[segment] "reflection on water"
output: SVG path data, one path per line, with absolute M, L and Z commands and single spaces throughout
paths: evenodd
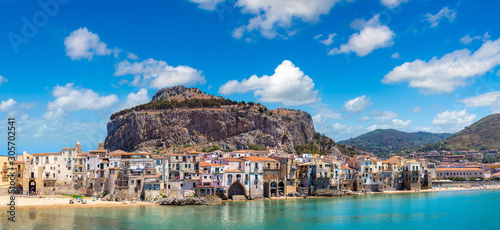
M 4 211 L 0 215 L 2 229 L 187 229 L 208 229 L 212 228 L 225 229 L 241 228 L 246 229 L 300 229 L 313 228 L 330 229 L 334 228 L 371 229 L 420 229 L 424 228 L 435 229 L 462 229 L 479 228 L 500 229 L 500 224 L 496 221 L 500 215 L 498 208 L 500 204 L 500 192 L 484 191 L 465 191 L 463 192 L 450 192 L 407 194 L 381 195 L 335 198 L 279 200 L 272 201 L 233 202 L 223 206 L 192 206 L 176 207 L 172 206 L 109 208 L 29 210 L 18 210 L 16 224 L 6 223 L 7 216 Z

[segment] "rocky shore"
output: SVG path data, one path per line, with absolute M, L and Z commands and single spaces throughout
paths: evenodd
M 207 198 L 199 197 L 193 197 L 179 198 L 172 197 L 168 198 L 164 198 L 155 202 L 155 204 L 162 205 L 173 205 L 177 206 L 194 205 L 220 205 L 222 204 L 222 200 L 220 198 L 216 197 L 205 197 Z

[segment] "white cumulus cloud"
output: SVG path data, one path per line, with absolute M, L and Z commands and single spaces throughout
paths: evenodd
M 112 94 L 107 96 L 101 96 L 92 90 L 83 88 L 75 88 L 73 83 L 69 83 L 64 86 L 60 86 L 58 85 L 53 89 L 52 94 L 56 99 L 53 101 L 48 103 L 47 112 L 44 116 L 47 118 L 57 118 L 63 116 L 67 112 L 82 110 L 86 109 L 95 111 L 98 110 L 110 108 L 115 102 L 119 101 L 118 97 Z
M 473 122 L 476 118 L 476 114 L 469 114 L 469 112 L 465 109 L 464 109 L 460 111 L 447 111 L 440 113 L 438 113 L 434 119 L 433 118 L 432 124 L 439 125 L 458 125 L 462 126 L 464 125 L 468 125 Z
M 451 53 L 447 54 L 440 58 L 435 57 L 428 61 L 416 60 L 412 62 L 408 62 L 396 67 L 386 75 L 382 81 L 384 83 L 409 82 L 409 86 L 421 89 L 426 93 L 452 93 L 457 87 L 466 85 L 468 81 L 473 79 L 478 76 L 482 75 L 500 64 L 500 39 L 493 41 L 486 41 L 478 50 L 473 53 L 467 49 L 458 50 Z
M 206 81 L 201 71 L 188 66 L 180 65 L 176 67 L 168 65 L 165 61 L 159 61 L 151 58 L 140 62 L 136 62 L 132 63 L 126 60 L 119 63 L 115 66 L 115 71 L 114 75 L 117 76 L 134 75 L 134 80 L 130 83 L 133 85 L 142 87 L 146 86 L 157 89 L 179 85 L 185 85 L 204 84 Z
M 238 26 L 233 32 L 233 37 L 240 39 L 246 34 L 253 36 L 254 32 L 260 33 L 263 37 L 270 39 L 277 37 L 287 37 L 292 36 L 299 31 L 293 27 L 300 23 L 314 23 L 318 21 L 320 16 L 328 14 L 335 4 L 341 1 L 341 0 L 276 0 L 236 0 L 234 5 L 227 3 L 227 5 L 222 6 L 218 13 L 223 14 L 225 10 L 230 10 L 237 9 L 243 14 L 251 17 L 246 24 Z M 213 11 L 217 9 L 217 4 L 226 4 L 224 0 L 187 0 L 199 4 L 200 8 Z M 247 41 L 250 39 L 247 37 Z
M 420 106 L 415 106 L 413 110 L 411 111 L 414 113 L 420 113 L 422 111 L 422 107 Z
M 349 100 L 345 102 L 343 107 L 346 111 L 354 113 L 360 113 L 362 112 L 371 105 L 372 105 L 372 103 L 369 97 L 367 97 L 364 95 L 363 94 L 362 96 Z
M 331 49 L 329 52 L 329 55 L 333 55 L 342 53 L 346 53 L 355 52 L 358 56 L 362 57 L 370 54 L 373 50 L 381 48 L 390 47 L 393 43 L 393 39 L 395 36 L 394 32 L 388 27 L 380 23 L 379 19 L 379 15 L 377 14 L 368 21 L 365 21 L 361 19 L 358 19 L 353 22 L 351 26 L 356 29 L 360 30 L 360 32 L 351 35 L 347 43 L 342 45 L 338 48 Z
M 5 101 L 1 101 L 0 104 L 0 112 L 11 112 L 14 108 L 14 106 L 18 103 L 13 99 L 11 98 Z
M 135 106 L 138 105 L 146 103 L 150 101 L 150 99 L 148 95 L 148 91 L 146 88 L 142 88 L 136 93 L 129 93 L 125 102 L 125 108 L 130 108 Z
M 279 102 L 286 106 L 295 105 L 301 105 L 314 103 L 320 101 L 318 94 L 318 90 L 314 89 L 315 84 L 311 78 L 303 73 L 300 68 L 295 66 L 291 61 L 285 60 L 275 69 L 274 74 L 270 76 L 266 75 L 259 77 L 254 75 L 247 79 L 244 79 L 240 81 L 236 80 L 229 81 L 220 87 L 218 91 L 221 94 L 228 95 L 234 93 L 244 93 L 253 91 L 255 97 L 259 97 L 258 100 L 264 102 Z
M 436 27 L 442 19 L 446 18 L 447 19 L 451 22 L 453 22 L 456 17 L 456 11 L 448 8 L 449 7 L 443 7 L 438 13 L 434 15 L 427 13 L 425 16 L 425 20 L 431 23 L 431 27 Z
M 392 9 L 398 7 L 400 4 L 408 2 L 408 0 L 380 0 L 381 3 L 386 7 L 390 9 Z
M 458 101 L 465 103 L 467 106 L 472 107 L 491 107 L 491 110 L 496 113 L 500 113 L 500 91 L 494 91 L 496 92 L 491 92 L 479 95 L 475 97 L 472 97 L 460 100 Z
M 91 32 L 86 28 L 80 28 L 74 31 L 67 37 L 66 37 L 64 42 L 66 49 L 66 54 L 73 60 L 77 60 L 86 59 L 91 60 L 95 56 L 106 56 L 115 53 L 116 56 L 119 52 L 118 48 L 113 50 L 107 48 L 107 45 L 101 41 L 98 35 Z

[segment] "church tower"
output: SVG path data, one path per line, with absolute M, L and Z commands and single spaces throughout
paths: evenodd
M 103 143 L 101 139 L 98 144 L 98 146 L 97 150 L 104 150 Z

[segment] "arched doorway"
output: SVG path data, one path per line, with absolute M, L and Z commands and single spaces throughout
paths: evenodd
M 269 190 L 269 182 L 265 182 L 264 185 L 264 192 L 263 196 L 266 197 L 270 197 Z
M 278 194 L 283 194 L 281 193 L 285 194 L 284 187 L 285 187 L 283 182 L 282 181 L 278 183 Z
M 273 182 L 269 185 L 271 185 L 270 188 L 271 196 L 277 196 L 277 183 L 275 182 Z
M 242 195 L 247 196 L 245 187 L 240 183 L 241 182 L 236 181 L 229 187 L 228 192 L 228 196 L 231 200 L 233 195 Z
M 36 194 L 36 181 L 34 180 L 30 180 L 29 183 L 29 194 Z

